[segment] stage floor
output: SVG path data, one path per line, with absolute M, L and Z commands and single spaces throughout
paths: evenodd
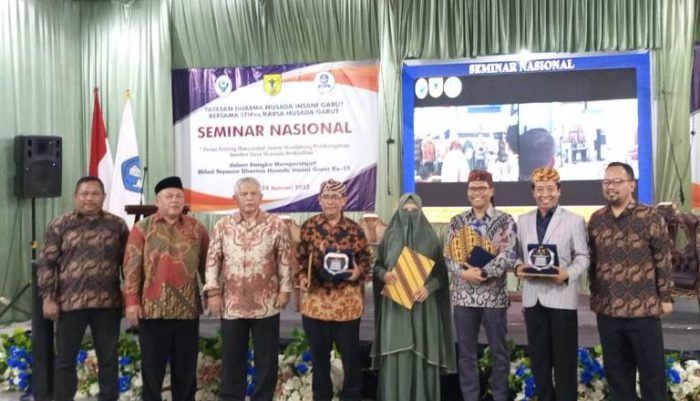
M 696 299 L 680 298 L 674 298 L 674 310 L 671 315 L 662 319 L 665 346 L 666 350 L 687 352 L 694 358 L 700 358 L 700 307 Z M 595 314 L 589 310 L 589 300 L 587 295 L 580 295 L 578 312 L 579 330 L 579 346 L 593 347 L 600 343 L 597 328 Z M 527 339 L 521 303 L 517 300 L 513 300 L 508 310 L 508 338 L 512 340 L 519 345 L 527 345 Z M 281 339 L 289 339 L 294 328 L 302 329 L 301 315 L 296 311 L 292 300 L 281 316 Z M 372 342 L 374 331 L 373 315 L 374 311 L 371 294 L 369 290 L 366 295 L 366 306 L 360 327 L 360 339 L 364 342 Z M 212 336 L 218 329 L 220 324 L 218 319 L 207 317 L 201 317 L 200 332 L 202 336 Z M 26 321 L 0 327 L 0 333 L 11 333 L 17 328 L 26 329 L 30 328 L 30 322 Z M 482 331 L 479 342 L 485 344 L 486 340 Z M 127 328 L 126 320 L 122 320 L 123 329 Z
M 688 352 L 688 357 L 700 358 L 700 307 L 696 299 L 676 298 L 673 313 L 669 316 L 662 319 L 665 346 L 667 350 Z M 581 295 L 579 301 L 578 317 L 579 327 L 579 346 L 594 347 L 600 343 L 596 322 L 596 316 L 589 308 L 589 296 Z M 514 300 L 508 309 L 508 338 L 512 340 L 518 345 L 527 345 L 527 339 L 521 302 Z M 360 332 L 360 339 L 364 342 L 372 342 L 374 333 L 373 306 L 371 291 L 366 292 L 366 307 L 361 321 Z M 301 329 L 301 315 L 296 311 L 292 300 L 281 316 L 281 339 L 289 339 L 293 329 L 297 328 Z M 200 325 L 200 331 L 204 336 L 212 335 L 219 327 L 218 319 L 203 318 Z M 480 336 L 480 342 L 485 344 L 486 340 L 482 329 Z

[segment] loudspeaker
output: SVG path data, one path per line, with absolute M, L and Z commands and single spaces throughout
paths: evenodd
M 53 136 L 16 136 L 14 144 L 15 148 L 15 157 L 16 173 L 14 183 L 14 192 L 16 196 L 23 198 L 61 197 L 62 179 L 62 143 L 61 137 Z

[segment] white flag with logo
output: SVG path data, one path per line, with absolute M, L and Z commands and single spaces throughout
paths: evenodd
M 139 204 L 142 197 L 142 171 L 135 131 L 135 127 L 131 104 L 128 94 L 122 116 L 114 167 L 114 174 L 112 180 L 112 193 L 109 198 L 109 204 L 108 211 L 123 218 L 126 222 L 130 229 L 134 223 L 134 215 L 128 216 L 125 211 L 125 206 L 130 205 Z

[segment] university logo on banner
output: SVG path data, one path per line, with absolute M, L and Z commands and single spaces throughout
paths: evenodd
M 443 93 L 443 78 L 441 77 L 432 77 L 428 79 L 429 93 L 431 97 L 436 98 L 440 97 Z
M 141 179 L 142 173 L 140 163 L 140 159 L 137 155 L 136 157 L 132 157 L 126 160 L 121 164 L 122 178 L 123 185 L 126 190 L 140 194 L 142 191 L 142 183 Z
M 265 74 L 263 80 L 263 88 L 266 93 L 271 96 L 274 96 L 281 92 L 281 88 L 282 82 L 282 78 L 281 74 Z

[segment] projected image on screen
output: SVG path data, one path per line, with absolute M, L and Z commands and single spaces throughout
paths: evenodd
M 637 99 L 618 99 L 597 101 L 540 103 L 474 106 L 424 107 L 415 109 L 414 118 L 415 148 L 415 181 L 423 183 L 454 182 L 465 182 L 470 171 L 474 169 L 485 169 L 492 173 L 495 181 L 528 181 L 534 168 L 546 166 L 557 168 L 563 180 L 596 180 L 610 160 L 627 162 L 637 170 Z
M 606 166 L 613 161 L 629 163 L 636 172 L 639 202 L 653 202 L 653 187 L 651 133 L 651 89 L 650 56 L 648 52 L 583 55 L 532 55 L 526 60 L 517 55 L 459 61 L 405 60 L 402 75 L 403 112 L 402 151 L 404 192 L 417 192 L 422 198 L 424 207 L 463 207 L 466 202 L 465 185 L 471 170 L 484 168 L 493 175 L 498 207 L 517 207 L 534 205 L 530 181 L 531 172 L 538 167 L 554 167 L 560 172 L 562 192 L 560 203 L 568 205 L 592 206 L 605 204 L 600 182 Z

